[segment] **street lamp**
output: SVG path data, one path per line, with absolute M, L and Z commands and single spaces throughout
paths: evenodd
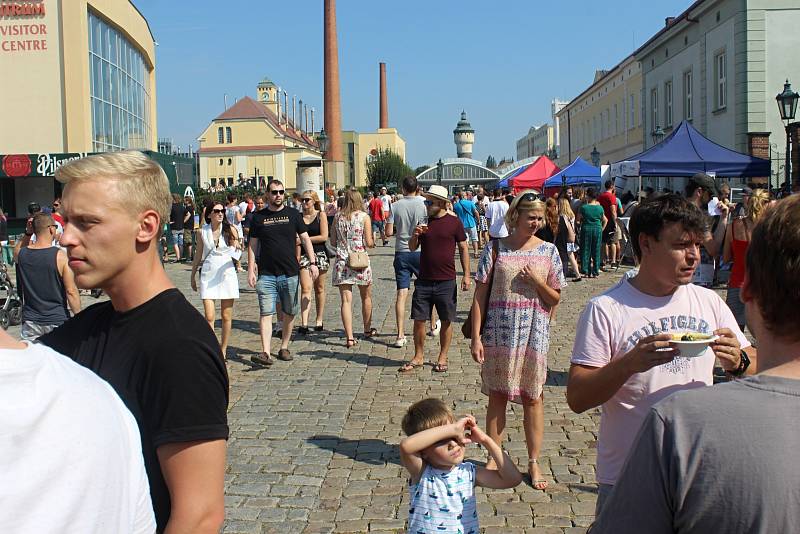
M 783 92 L 777 95 L 776 99 L 779 109 L 781 120 L 786 121 L 785 129 L 786 131 L 786 153 L 785 174 L 785 180 L 788 188 L 791 178 L 790 145 L 790 133 L 789 122 L 795 118 L 799 97 L 798 93 L 791 90 L 791 86 L 787 78 Z
M 653 144 L 656 145 L 660 143 L 663 139 L 665 135 L 665 133 L 661 126 L 657 126 L 651 134 L 652 140 L 653 140 Z
M 441 185 L 442 180 L 443 176 L 443 172 L 444 164 L 441 159 L 438 160 L 437 167 L 437 181 L 438 185 Z
M 329 143 L 329 139 L 323 128 L 319 133 L 316 137 L 317 142 L 320 150 L 324 156 L 327 156 L 327 152 Z
M 597 150 L 595 146 L 590 154 L 592 165 L 596 167 L 599 167 L 600 163 L 600 154 Z

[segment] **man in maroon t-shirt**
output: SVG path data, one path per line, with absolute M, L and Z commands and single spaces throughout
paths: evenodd
M 428 215 L 428 222 L 417 226 L 407 245 L 411 251 L 421 248 L 420 269 L 412 299 L 411 317 L 414 322 L 413 332 L 414 336 L 415 356 L 398 370 L 402 373 L 410 372 L 424 365 L 425 322 L 430 318 L 434 306 L 441 320 L 440 349 L 437 362 L 434 366 L 434 372 L 447 372 L 447 359 L 453 331 L 452 324 L 456 317 L 456 301 L 457 297 L 456 274 L 454 258 L 456 246 L 458 246 L 463 273 L 461 287 L 464 292 L 470 288 L 470 275 L 469 254 L 464 228 L 458 217 L 448 214 L 446 207 L 448 200 L 446 188 L 434 184 L 428 192 L 423 192 Z
M 605 260 L 610 263 L 612 268 L 618 268 L 617 249 L 618 251 L 617 226 L 617 201 L 614 189 L 613 181 L 608 180 L 604 183 L 606 191 L 599 195 L 597 199 L 604 209 L 605 215 L 608 221 L 602 235 Z

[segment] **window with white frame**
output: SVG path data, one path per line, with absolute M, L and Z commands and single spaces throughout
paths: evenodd
M 721 109 L 726 107 L 727 101 L 727 80 L 726 57 L 726 53 L 723 51 L 715 55 L 714 60 L 715 86 L 714 92 L 716 109 Z
M 226 127 L 226 139 L 228 144 L 231 144 L 232 142 L 232 132 L 231 127 Z
M 683 96 L 684 118 L 686 120 L 692 120 L 693 116 L 693 96 L 692 92 L 693 78 L 692 71 L 690 70 L 683 74 Z
M 218 144 L 224 144 L 224 129 L 223 127 L 219 127 L 218 130 Z
M 658 107 L 658 92 L 657 88 L 651 89 L 651 128 L 653 131 L 659 126 Z
M 665 127 L 671 127 L 673 123 L 673 90 L 672 81 L 666 81 L 664 87 L 664 93 L 665 115 L 664 117 Z

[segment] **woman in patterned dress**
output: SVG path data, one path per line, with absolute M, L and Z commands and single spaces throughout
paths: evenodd
M 552 309 L 559 303 L 561 288 L 566 285 L 560 258 L 555 245 L 542 241 L 533 234 L 544 224 L 545 206 L 532 191 L 523 191 L 512 202 L 505 219 L 511 234 L 494 245 L 490 243 L 484 248 L 475 277 L 477 283 L 472 308 L 473 334 L 471 348 L 473 359 L 481 365 L 482 392 L 489 396 L 485 428 L 494 441 L 501 445 L 506 422 L 507 401 L 522 404 L 528 457 L 528 469 L 534 489 L 545 490 L 548 484 L 542 475 L 538 460 L 544 432 L 543 389 L 546 378 L 550 315 Z M 485 331 L 480 333 L 481 319 L 486 314 Z M 487 294 L 490 277 L 493 277 L 491 294 Z
M 371 294 L 372 274 L 370 265 L 360 270 L 351 269 L 348 265 L 348 258 L 351 252 L 363 252 L 375 246 L 371 225 L 371 218 L 362 210 L 363 204 L 361 195 L 355 190 L 350 190 L 345 193 L 343 206 L 334 219 L 334 230 L 331 235 L 331 244 L 336 250 L 336 257 L 333 263 L 333 272 L 332 283 L 339 288 L 341 300 L 341 317 L 346 336 L 346 346 L 350 348 L 356 345 L 352 323 L 352 285 L 358 285 L 362 303 L 362 316 L 364 324 L 364 337 L 369 338 L 378 333 L 371 325 L 372 311 L 372 299 Z

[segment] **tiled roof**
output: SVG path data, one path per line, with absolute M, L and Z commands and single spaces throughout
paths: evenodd
M 247 96 L 239 100 L 231 107 L 214 119 L 215 121 L 230 120 L 255 119 L 263 119 L 267 121 L 280 133 L 290 139 L 317 148 L 317 143 L 304 133 L 295 129 L 293 123 L 287 119 L 287 124 L 279 124 L 277 115 L 270 109 L 266 106 Z

